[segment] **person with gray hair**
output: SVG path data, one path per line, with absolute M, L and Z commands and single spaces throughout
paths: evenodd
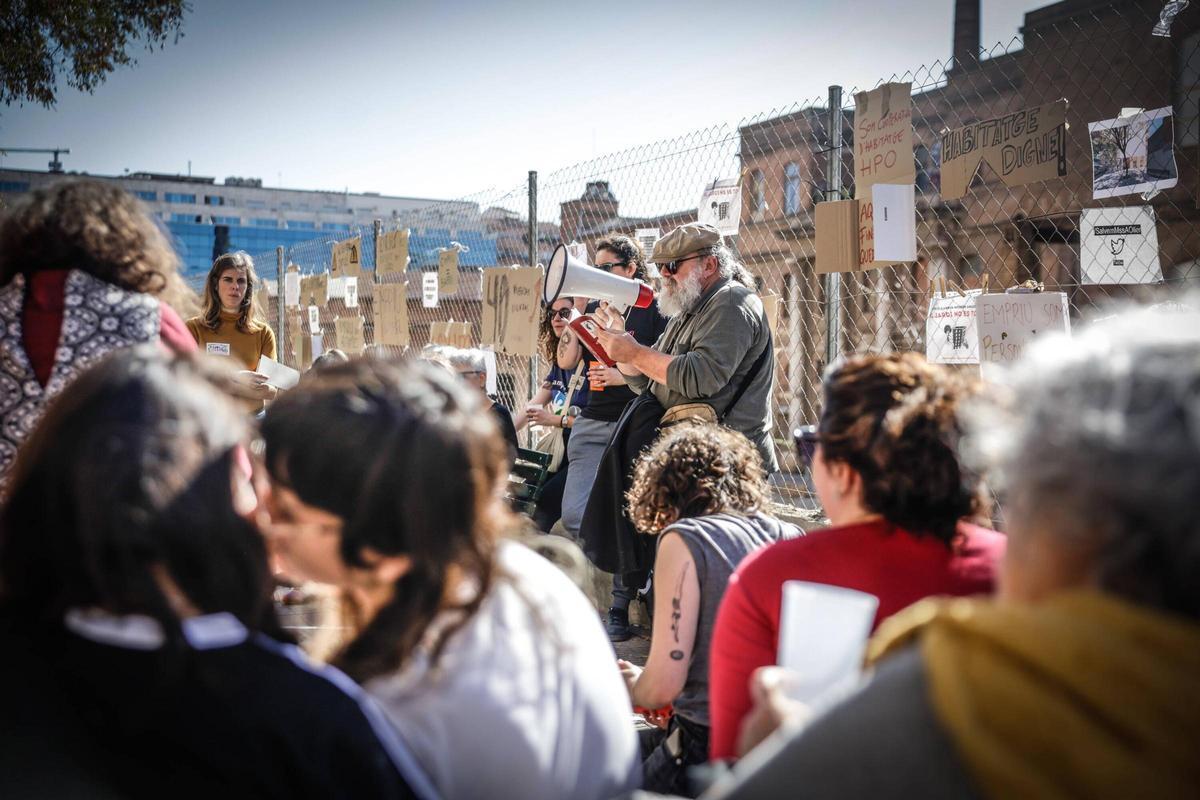
M 975 407 L 968 446 L 982 465 L 994 469 L 993 486 L 1002 493 L 1010 537 L 997 600 L 924 600 L 883 625 L 869 647 L 868 660 L 879 665 L 866 688 L 789 738 L 778 732 L 739 763 L 731 780 L 711 789 L 706 798 L 772 797 L 800 786 L 821 797 L 1200 797 L 1200 579 L 1200 349 L 1200 313 L 1186 308 L 1181 312 L 1136 311 L 1094 324 L 1072 338 L 1046 339 L 1027 351 L 990 400 Z M 757 719 L 788 717 L 778 667 L 756 674 Z
M 511 410 L 487 393 L 487 361 L 485 353 L 481 350 L 473 348 L 444 348 L 436 353 L 457 375 L 480 392 L 485 397 L 485 402 L 510 450 L 510 460 L 515 459 L 519 444 Z

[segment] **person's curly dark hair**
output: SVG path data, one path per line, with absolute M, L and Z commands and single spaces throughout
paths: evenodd
M 622 259 L 635 267 L 633 278 L 637 280 L 648 281 L 649 277 L 644 254 L 641 244 L 634 238 L 623 235 L 613 235 L 595 242 L 594 250 L 597 254 L 601 250 L 607 250 L 618 255 Z
M 930 364 L 921 354 L 908 352 L 883 355 L 854 356 L 829 368 L 823 382 L 824 406 L 817 432 L 824 460 L 846 462 L 862 476 L 865 507 L 914 534 L 930 534 L 949 544 L 954 541 L 958 520 L 980 514 L 983 508 L 981 477 L 960 462 L 959 445 L 964 429 L 958 415 L 959 402 L 976 393 L 979 384 L 938 365 Z
M 757 449 L 741 433 L 709 423 L 683 423 L 666 430 L 636 465 L 631 487 L 627 494 L 631 519 L 640 532 L 657 534 L 678 520 L 720 513 L 749 515 L 769 506 L 769 492 L 766 473 Z
M 8 285 L 17 274 L 54 269 L 78 269 L 123 289 L 158 296 L 171 302 L 180 288 L 176 255 L 168 240 L 139 201 L 121 188 L 94 180 L 68 179 L 36 190 L 16 204 L 0 221 L 0 285 Z

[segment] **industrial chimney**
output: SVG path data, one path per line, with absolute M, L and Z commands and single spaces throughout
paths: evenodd
M 959 70 L 969 69 L 977 63 L 980 46 L 980 0 L 956 0 L 954 14 L 953 53 L 954 69 Z

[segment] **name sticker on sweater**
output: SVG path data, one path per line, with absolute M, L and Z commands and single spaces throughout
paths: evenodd
M 230 354 L 230 343 L 208 343 L 206 346 L 206 350 L 207 354 L 229 356 Z

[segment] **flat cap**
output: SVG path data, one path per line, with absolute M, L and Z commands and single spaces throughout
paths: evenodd
M 722 241 L 721 235 L 715 227 L 707 223 L 691 222 L 678 227 L 658 240 L 654 247 L 651 261 L 657 264 L 673 261 L 701 250 L 719 245 Z

